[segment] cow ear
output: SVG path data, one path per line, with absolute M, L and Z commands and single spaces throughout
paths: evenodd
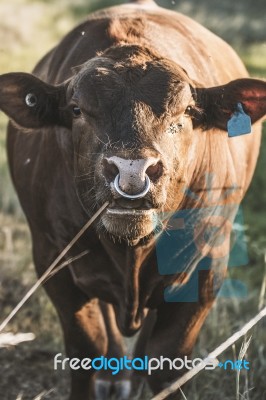
M 227 131 L 227 125 L 228 121 L 237 110 L 240 102 L 244 111 L 251 119 L 251 123 L 254 123 L 266 115 L 266 82 L 261 80 L 245 78 L 232 81 L 225 85 L 221 86 L 204 89 L 196 89 L 198 102 L 199 107 L 202 109 L 202 123 L 208 128 L 216 127 Z
M 56 86 L 51 85 L 44 82 L 31 74 L 23 73 L 9 73 L 0 76 L 0 110 L 4 111 L 16 124 L 23 128 L 31 129 L 45 127 L 53 125 L 59 125 L 67 127 L 71 127 L 71 122 L 66 109 L 66 83 Z

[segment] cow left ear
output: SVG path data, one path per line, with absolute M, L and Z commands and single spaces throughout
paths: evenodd
M 197 97 L 197 104 L 202 110 L 201 115 L 202 121 L 198 120 L 198 124 L 211 128 L 215 127 L 223 130 L 227 130 L 227 124 L 234 113 L 238 111 L 240 103 L 243 110 L 250 118 L 252 123 L 254 123 L 266 115 L 266 82 L 261 80 L 245 78 L 232 81 L 225 85 L 209 88 L 202 88 L 196 89 Z
M 23 128 L 30 129 L 45 127 L 53 125 L 58 125 L 70 127 L 70 121 L 65 111 L 66 103 L 66 83 L 55 86 L 48 84 L 36 77 L 30 74 L 24 73 L 9 73 L 0 76 L 0 110 L 4 111 L 7 115 L 12 120 L 18 125 Z

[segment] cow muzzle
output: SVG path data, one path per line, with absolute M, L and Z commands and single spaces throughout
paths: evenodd
M 141 159 L 126 159 L 115 156 L 104 159 L 104 167 L 103 172 L 105 177 L 109 183 L 115 196 L 130 200 L 134 200 L 144 198 L 150 190 L 151 184 L 156 182 L 162 174 L 162 163 L 158 158 L 152 157 Z
M 127 159 L 116 156 L 102 159 L 102 168 L 101 173 L 109 187 L 111 192 L 112 198 L 106 212 L 102 217 L 102 223 L 106 231 L 115 236 L 122 238 L 126 238 L 128 243 L 134 245 L 142 238 L 151 234 L 159 223 L 157 212 L 158 206 L 158 199 L 155 195 L 157 185 L 161 188 L 161 183 L 160 179 L 165 171 L 163 164 L 160 158 L 151 157 L 134 159 Z

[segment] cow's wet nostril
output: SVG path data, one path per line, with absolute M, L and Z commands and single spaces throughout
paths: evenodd
M 155 182 L 162 176 L 163 172 L 163 166 L 161 161 L 159 161 L 155 164 L 151 165 L 147 168 L 146 173 L 152 182 Z
M 118 175 L 119 171 L 118 167 L 112 162 L 107 161 L 109 160 L 104 159 L 103 162 L 103 174 L 109 183 L 114 181 L 115 177 Z

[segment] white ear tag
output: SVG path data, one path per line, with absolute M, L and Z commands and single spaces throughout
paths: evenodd
M 231 137 L 247 134 L 251 133 L 251 119 L 249 115 L 244 112 L 243 108 L 241 103 L 237 103 L 237 108 L 236 110 L 230 119 L 229 119 L 227 124 L 228 136 Z

